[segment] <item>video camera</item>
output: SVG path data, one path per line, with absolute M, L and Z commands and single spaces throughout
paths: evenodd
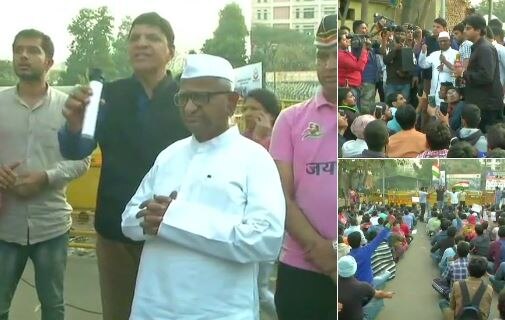
M 369 34 L 351 34 L 347 36 L 351 41 L 351 48 L 362 48 L 365 42 L 369 42 L 370 47 L 374 49 L 379 49 L 380 47 L 380 42 L 375 39 L 372 39 L 372 36 Z
M 387 17 L 378 13 L 373 14 L 374 19 L 374 23 L 378 26 L 379 31 L 384 31 L 382 30 L 389 31 L 394 31 L 394 30 L 397 26 L 397 25 L 394 20 Z

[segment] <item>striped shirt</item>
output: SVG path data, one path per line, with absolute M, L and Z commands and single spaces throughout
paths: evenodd
M 374 252 L 371 259 L 372 261 L 372 265 L 373 277 L 377 276 L 383 272 L 387 271 L 391 272 L 391 277 L 390 275 L 389 280 L 395 278 L 396 268 L 396 264 L 393 258 L 391 249 L 387 243 L 383 241 L 379 246 Z

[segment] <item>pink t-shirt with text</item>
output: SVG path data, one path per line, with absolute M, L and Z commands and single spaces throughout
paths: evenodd
M 337 165 L 336 161 L 337 153 L 337 107 L 326 100 L 320 91 L 314 98 L 291 107 L 282 111 L 274 126 L 271 138 L 270 153 L 275 160 L 292 163 L 293 167 L 295 196 L 296 202 L 311 224 L 322 237 L 329 240 L 337 239 Z M 287 232 L 281 253 L 280 261 L 291 266 L 306 270 L 321 272 L 312 264 L 305 260 L 305 253 L 302 247 Z

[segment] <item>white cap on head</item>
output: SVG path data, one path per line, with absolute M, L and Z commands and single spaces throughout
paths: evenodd
M 438 39 L 443 38 L 451 39 L 450 38 L 450 34 L 448 32 L 444 31 L 442 32 L 440 32 L 438 38 Z
M 187 56 L 181 79 L 191 79 L 203 77 L 213 77 L 225 79 L 231 81 L 231 90 L 234 90 L 235 77 L 235 73 L 233 68 L 229 61 L 221 57 L 205 54 L 191 54 Z

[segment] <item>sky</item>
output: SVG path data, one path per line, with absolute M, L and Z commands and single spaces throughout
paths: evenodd
M 183 52 L 192 49 L 199 50 L 206 39 L 211 38 L 218 24 L 219 12 L 226 4 L 234 2 L 241 6 L 248 29 L 250 29 L 251 7 L 251 0 L 47 0 L 43 1 L 37 0 L 18 1 L 14 0 L 0 10 L 0 59 L 12 60 L 12 41 L 17 32 L 23 29 L 35 28 L 49 35 L 53 40 L 55 47 L 55 54 L 54 59 L 56 64 L 64 63 L 69 54 L 68 48 L 72 40 L 71 35 L 67 32 L 67 27 L 78 13 L 81 8 L 97 8 L 101 6 L 107 6 L 111 14 L 115 19 L 115 28 L 119 25 L 124 16 L 129 15 L 133 18 L 144 12 L 155 11 L 170 22 L 174 30 L 175 36 L 175 43 L 177 50 Z

